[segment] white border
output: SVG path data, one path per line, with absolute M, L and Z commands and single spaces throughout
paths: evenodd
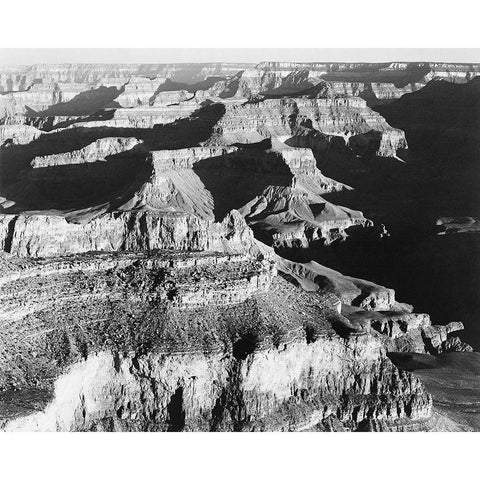
M 24 0 L 20 2 L 6 1 L 0 8 L 0 47 L 109 48 L 189 48 L 194 47 L 227 48 L 304 48 L 401 47 L 405 48 L 480 47 L 476 2 L 460 0 L 434 1 L 404 0 L 400 2 L 345 0 L 334 2 L 240 0 L 236 2 L 215 0 L 171 2 L 135 0 L 123 1 L 81 0 L 73 3 L 62 0 Z M 0 434 L 1 478 L 72 479 L 220 478 L 246 479 L 267 478 L 314 478 L 397 479 L 414 478 L 457 479 L 477 477 L 478 434 L 168 434 Z
M 293 479 L 306 480 L 311 478 L 368 480 L 383 479 L 393 480 L 418 479 L 460 479 L 478 477 L 478 434 L 387 433 L 360 433 L 356 434 L 334 433 L 233 433 L 229 434 L 215 433 L 53 433 L 49 434 L 0 434 L 2 466 L 2 478 L 47 480 L 64 479 L 72 480 L 99 479 L 103 480 L 164 478 L 179 479 L 220 479 L 245 480 L 268 479 Z
M 479 47 L 478 22 L 478 8 L 473 0 L 440 0 L 430 1 L 410 0 L 395 1 L 377 0 L 286 0 L 184 0 L 180 1 L 140 0 L 83 0 L 68 2 L 64 0 L 22 0 L 21 2 L 3 1 L 0 10 L 0 47 L 72 47 L 95 48 L 101 47 L 120 48 L 187 48 L 198 47 L 221 48 L 346 48 L 359 47 L 372 48 L 397 47 L 408 48 Z

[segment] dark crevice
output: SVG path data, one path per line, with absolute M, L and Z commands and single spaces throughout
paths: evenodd
M 12 249 L 13 236 L 14 236 L 15 229 L 15 225 L 18 217 L 14 216 L 8 223 L 7 230 L 7 234 L 5 240 L 4 247 L 4 251 L 8 253 L 11 253 Z
M 246 335 L 234 343 L 232 352 L 234 357 L 238 360 L 244 360 L 251 354 L 256 350 L 260 342 L 258 334 L 254 333 L 247 333 Z
M 185 412 L 183 406 L 183 387 L 179 386 L 175 391 L 170 400 L 167 406 L 167 421 L 168 427 L 167 431 L 182 431 L 185 427 Z

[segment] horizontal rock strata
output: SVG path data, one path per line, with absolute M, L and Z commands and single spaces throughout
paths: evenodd
M 419 382 L 409 374 L 400 372 L 391 364 L 381 343 L 367 336 L 338 337 L 329 326 L 328 317 L 336 314 L 335 300 L 292 289 L 284 280 L 276 278 L 270 262 L 253 262 L 245 257 L 226 258 L 218 255 L 178 255 L 158 252 L 153 254 L 99 255 L 34 262 L 7 260 L 2 270 L 8 272 L 1 287 L 3 311 L 10 321 L 3 328 L 5 345 L 2 358 L 2 387 L 51 389 L 53 397 L 41 411 L 17 413 L 2 421 L 4 430 L 282 430 L 326 429 L 333 419 L 345 429 L 369 428 L 370 420 L 381 419 L 393 426 L 400 424 L 420 425 L 429 415 L 432 401 Z M 36 294 L 27 305 L 15 299 L 24 286 Z M 11 356 L 19 334 L 24 338 L 21 349 Z M 52 374 L 61 376 L 51 384 Z

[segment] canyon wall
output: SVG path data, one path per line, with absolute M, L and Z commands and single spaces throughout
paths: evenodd
M 349 430 L 414 431 L 431 429 L 436 406 L 419 378 L 391 362 L 394 354 L 438 356 L 450 352 L 471 352 L 471 347 L 453 334 L 464 327 L 459 318 L 435 326 L 429 316 L 398 300 L 393 289 L 320 264 L 313 256 L 356 241 L 373 242 L 390 235 L 377 213 L 384 208 L 374 194 L 383 191 L 386 208 L 399 206 L 405 193 L 387 189 L 407 163 L 411 135 L 405 115 L 420 102 L 418 126 L 442 121 L 442 113 L 428 110 L 433 96 L 444 89 L 473 93 L 479 69 L 477 65 L 412 64 L 303 64 L 265 62 L 256 66 L 239 64 L 154 65 L 41 65 L 0 68 L 0 343 L 0 400 L 9 407 L 0 411 L 0 425 L 3 430 L 79 431 L 250 431 Z M 373 187 L 367 196 L 348 180 L 364 175 Z M 438 227 L 458 229 L 456 217 L 441 214 Z

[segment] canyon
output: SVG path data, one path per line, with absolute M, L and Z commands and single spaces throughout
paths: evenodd
M 479 430 L 479 302 L 474 288 L 480 278 L 478 169 L 480 94 L 480 64 L 404 63 L 264 63 L 254 64 L 77 64 L 0 66 L 0 430 L 9 431 L 466 431 Z

